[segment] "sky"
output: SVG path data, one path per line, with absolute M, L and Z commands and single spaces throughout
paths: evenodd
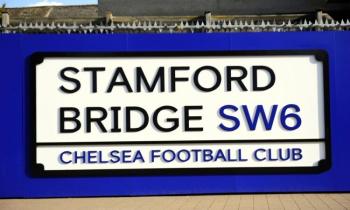
M 66 5 L 93 4 L 97 4 L 97 1 L 99 0 L 0 0 L 0 4 L 6 3 L 6 7 L 10 7 L 8 8 L 15 7 L 19 7 L 38 6 L 59 5 Z

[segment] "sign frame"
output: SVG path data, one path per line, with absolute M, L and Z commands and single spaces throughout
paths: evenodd
M 29 98 L 27 109 L 28 116 L 27 129 L 27 136 L 29 140 L 29 174 L 34 177 L 81 177 L 90 176 L 94 177 L 99 176 L 118 176 L 137 175 L 141 176 L 158 175 L 198 175 L 233 174 L 280 174 L 311 173 L 320 173 L 331 169 L 331 136 L 329 80 L 329 67 L 328 54 L 325 50 L 316 49 L 314 50 L 260 50 L 238 51 L 184 51 L 138 52 L 38 52 L 31 55 L 29 59 L 29 66 L 27 91 Z M 255 140 L 232 140 L 202 141 L 198 140 L 194 141 L 186 141 L 182 140 L 175 143 L 172 141 L 158 141 L 154 142 L 150 141 L 138 142 L 95 142 L 87 143 L 83 142 L 67 143 L 62 143 L 65 145 L 113 145 L 164 144 L 174 144 L 174 145 L 186 143 L 197 144 L 205 143 L 209 144 L 226 143 L 254 143 L 258 142 L 269 143 L 277 143 L 282 142 L 287 143 L 321 141 L 325 143 L 325 159 L 319 161 L 318 165 L 313 167 L 253 167 L 217 168 L 178 168 L 156 169 L 100 169 L 78 170 L 53 170 L 45 171 L 43 164 L 37 164 L 36 153 L 36 145 L 45 145 L 45 143 L 36 143 L 36 65 L 42 63 L 45 58 L 54 57 L 67 58 L 82 57 L 86 58 L 131 57 L 166 57 L 225 56 L 286 56 L 288 55 L 314 55 L 316 60 L 321 61 L 323 65 L 323 91 L 325 139 L 279 140 L 271 140 L 267 139 Z M 58 142 L 57 145 L 63 145 Z M 56 145 L 51 143 L 49 145 Z

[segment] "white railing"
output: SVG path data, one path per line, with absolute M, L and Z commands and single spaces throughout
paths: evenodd
M 139 22 L 130 22 L 114 24 L 81 24 L 79 25 L 75 23 L 37 23 L 39 22 L 31 23 L 23 22 L 16 25 L 9 25 L 5 27 L 0 25 L 0 33 L 65 33 L 63 34 L 80 33 L 84 34 L 93 33 L 163 33 L 187 33 L 204 32 L 208 33 L 213 32 L 259 32 L 266 31 L 277 32 L 300 31 L 318 31 L 341 30 L 350 30 L 350 20 L 337 21 L 331 21 L 327 20 L 320 22 L 316 20 L 312 22 L 306 20 L 296 23 L 289 21 L 278 23 L 274 21 L 249 21 L 227 20 L 212 21 L 208 22 L 200 21 L 184 21 L 172 23 L 166 23 L 157 21 Z

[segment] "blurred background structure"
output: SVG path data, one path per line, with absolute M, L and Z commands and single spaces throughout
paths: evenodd
M 99 0 L 97 5 L 53 6 L 49 6 L 14 8 L 7 8 L 4 4 L 1 10 L 1 33 L 105 33 L 128 32 L 132 33 L 143 32 L 154 32 L 158 33 L 167 32 L 173 33 L 192 32 L 263 31 L 312 31 L 335 30 L 350 30 L 350 1 L 344 0 L 219 0 Z

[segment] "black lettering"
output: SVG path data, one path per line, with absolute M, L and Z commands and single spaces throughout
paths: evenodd
M 130 107 L 126 107 L 125 113 L 126 115 L 125 119 L 126 121 L 126 132 L 137 132 L 142 130 L 147 127 L 147 126 L 149 122 L 149 117 L 147 113 L 143 108 L 139 107 L 132 106 Z M 138 127 L 131 128 L 131 113 L 132 111 L 141 113 L 143 117 L 143 123 Z
M 203 128 L 201 127 L 190 127 L 189 122 L 190 124 L 190 120 L 200 120 L 203 118 L 200 116 L 190 116 L 190 110 L 202 110 L 203 108 L 203 106 L 185 106 L 184 109 L 184 123 L 185 131 L 190 131 L 188 132 L 195 131 L 203 131 Z
M 133 92 L 131 87 L 123 70 L 121 67 L 118 67 L 115 72 L 107 90 L 107 93 L 109 93 L 113 90 L 114 86 L 124 86 L 128 91 L 129 92 Z M 119 75 L 121 76 L 122 80 L 123 81 L 118 82 L 117 80 Z
M 203 66 L 196 70 L 194 74 L 193 81 L 196 87 L 200 90 L 204 92 L 210 92 L 215 90 L 220 86 L 221 80 L 221 76 L 219 71 L 215 68 L 211 66 Z M 209 70 L 214 73 L 216 77 L 216 81 L 214 85 L 212 87 L 208 88 L 202 86 L 199 82 L 199 74 L 205 70 Z
M 189 66 L 178 66 L 174 67 L 171 67 L 170 70 L 171 76 L 170 74 L 171 88 L 171 92 L 175 92 L 176 90 L 176 82 L 180 82 L 181 81 L 183 82 L 188 81 L 188 78 L 182 77 L 176 77 L 176 72 L 179 71 L 186 71 L 190 69 Z
M 141 92 L 141 88 L 142 84 L 144 84 L 148 92 L 153 92 L 158 82 L 160 86 L 160 92 L 164 92 L 165 91 L 164 74 L 164 67 L 159 67 L 157 73 L 154 78 L 153 82 L 150 86 L 150 83 L 148 82 L 146 77 L 142 69 L 142 67 L 136 67 L 136 92 Z
M 72 107 L 62 107 L 59 109 L 60 127 L 59 129 L 60 133 L 73 133 L 77 131 L 81 128 L 81 124 L 79 120 L 77 119 L 80 115 L 79 109 Z M 70 129 L 66 128 L 65 126 L 65 122 L 71 122 L 75 123 L 75 127 Z M 67 112 L 73 112 L 75 116 L 71 117 L 66 117 L 65 114 Z
M 92 83 L 91 81 L 92 88 L 91 86 L 92 90 L 92 93 L 96 93 L 97 91 L 97 72 L 105 71 L 105 68 L 103 67 L 87 67 L 82 71 L 91 72 L 91 77 Z
M 111 107 L 111 110 L 113 114 L 113 118 L 111 118 L 115 120 L 112 121 L 112 125 L 111 132 L 121 132 L 121 128 L 120 130 L 118 121 L 119 117 L 118 115 L 120 114 L 118 114 L 121 109 L 120 107 Z
M 275 75 L 272 69 L 266 66 L 254 66 L 252 67 L 253 69 L 253 91 L 261 91 L 266 90 L 270 88 L 274 85 L 275 81 Z M 268 84 L 265 86 L 261 86 L 259 87 L 257 83 L 258 81 L 257 75 L 258 71 L 258 70 L 262 70 L 268 72 L 270 76 L 270 80 Z
M 90 133 L 91 131 L 91 127 L 92 123 L 96 123 L 96 126 L 104 133 L 108 132 L 107 131 L 107 130 L 103 124 L 102 121 L 106 119 L 107 115 L 107 112 L 104 108 L 100 107 L 87 107 L 86 110 L 86 132 Z M 101 113 L 101 116 L 99 117 L 92 117 L 92 112 L 97 112 Z
M 248 91 L 248 90 L 242 81 L 247 75 L 247 71 L 244 67 L 240 66 L 227 66 L 226 68 L 227 78 L 226 76 L 227 82 L 227 91 L 231 91 L 232 89 L 232 81 L 236 81 L 237 83 L 240 87 L 242 91 Z M 237 70 L 241 71 L 241 76 L 235 77 L 232 76 L 232 70 Z
M 155 110 L 155 111 L 153 115 L 153 122 L 155 127 L 159 130 L 163 132 L 170 132 L 178 128 L 179 124 L 179 120 L 176 118 L 167 118 L 166 121 L 172 123 L 172 126 L 168 128 L 163 127 L 159 124 L 158 120 L 158 116 L 161 111 L 165 110 L 169 110 L 173 113 L 177 112 L 177 109 L 175 107 L 169 106 L 162 106 Z
M 68 77 L 66 74 L 66 72 L 72 72 L 76 74 L 80 71 L 79 70 L 73 67 L 66 67 L 60 71 L 60 75 L 61 79 L 65 80 L 66 81 L 70 82 L 74 84 L 74 88 L 73 89 L 69 89 L 63 86 L 64 85 L 60 86 L 60 91 L 61 89 L 64 93 L 68 93 L 71 94 L 76 92 L 80 89 L 81 85 L 79 81 L 80 80 L 74 79 L 76 78 Z

